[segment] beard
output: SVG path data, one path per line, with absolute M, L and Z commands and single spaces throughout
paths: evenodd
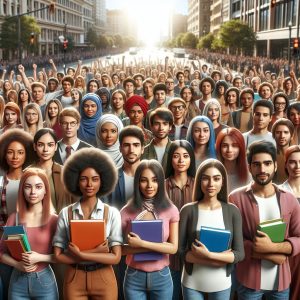
M 265 173 L 261 173 L 254 176 L 252 175 L 253 180 L 259 185 L 264 186 L 270 183 L 274 177 L 275 173 L 275 169 L 271 174 Z M 262 175 L 265 175 L 266 177 L 267 178 L 263 180 L 258 177 Z
M 124 162 L 125 160 L 128 164 L 132 165 L 136 163 L 136 162 L 140 160 L 141 156 L 142 155 L 137 156 L 139 155 L 135 156 L 135 158 L 128 158 L 125 156 L 123 156 Z

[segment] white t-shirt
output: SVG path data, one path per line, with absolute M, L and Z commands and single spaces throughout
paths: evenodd
M 206 266 L 197 264 L 193 264 L 193 271 L 190 276 L 183 267 L 182 279 L 182 283 L 185 287 L 199 291 L 208 293 L 220 291 L 227 289 L 231 287 L 231 276 L 226 277 L 226 266 L 222 267 L 214 268 L 216 267 Z M 197 232 L 201 232 L 200 231 L 201 226 L 207 226 L 221 229 L 225 229 L 223 218 L 222 208 L 214 210 L 208 210 L 198 209 L 198 215 Z
M 134 187 L 134 177 L 127 175 L 123 170 L 125 185 L 125 194 L 126 202 L 131 198 L 133 197 Z
M 63 107 L 63 108 L 70 107 L 72 106 L 73 100 L 71 96 L 69 97 L 62 96 L 61 99 L 61 103 Z
M 276 193 L 272 196 L 267 198 L 263 198 L 256 196 L 255 197 L 258 204 L 260 222 L 268 221 L 269 220 L 276 219 L 280 218 L 280 212 L 277 200 Z M 278 290 L 278 265 L 275 264 L 268 260 L 261 260 L 261 289 L 266 290 Z
M 20 180 L 12 180 L 8 179 L 8 183 L 6 187 L 6 199 L 7 211 L 8 215 L 16 211 L 16 204 L 18 197 L 18 192 Z
M 181 125 L 175 125 L 175 140 L 180 140 L 181 132 L 181 130 L 183 126 L 183 124 Z
M 165 151 L 166 147 L 162 147 L 154 146 L 157 157 L 158 162 L 161 163 L 162 163 L 163 158 Z

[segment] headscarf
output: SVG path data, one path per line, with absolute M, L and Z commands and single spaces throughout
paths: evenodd
M 105 87 L 103 87 L 99 88 L 96 92 L 96 93 L 100 98 L 101 99 L 101 94 L 104 95 L 102 94 L 106 95 L 107 101 L 105 105 L 105 107 L 104 108 L 104 104 L 102 100 L 101 100 L 102 102 L 102 107 L 103 113 L 111 113 L 112 108 L 111 108 L 110 104 L 111 100 L 111 95 L 109 89 Z
M 79 111 L 81 116 L 81 120 L 80 125 L 78 132 L 78 137 L 84 141 L 90 144 L 95 146 L 96 145 L 95 134 L 95 129 L 97 122 L 101 116 L 102 114 L 102 107 L 101 100 L 98 95 L 97 95 L 93 93 L 88 93 L 83 97 L 81 102 L 80 104 Z M 85 114 L 83 109 L 84 103 L 89 100 L 90 100 L 97 104 L 97 110 L 94 116 L 90 117 L 89 117 Z
M 211 121 L 208 117 L 204 116 L 195 116 L 191 121 L 189 125 L 186 137 L 186 139 L 195 149 L 195 144 L 194 140 L 192 136 L 192 132 L 193 126 L 196 122 L 202 122 L 206 123 L 209 127 L 210 131 L 210 136 L 207 147 L 208 157 L 209 158 L 216 158 L 215 141 L 215 135 L 213 125 Z
M 124 106 L 124 108 L 126 112 L 127 116 L 129 116 L 129 113 L 131 109 L 134 105 L 136 105 L 140 106 L 144 114 L 144 118 L 147 114 L 148 110 L 148 104 L 144 98 L 138 95 L 133 95 L 127 100 Z
M 115 143 L 115 144 L 109 147 L 105 146 L 102 142 L 100 137 L 100 133 L 102 125 L 109 122 L 110 123 L 114 124 L 117 128 L 119 137 L 120 132 L 123 128 L 123 124 L 119 118 L 115 115 L 111 114 L 106 114 L 101 116 L 101 117 L 98 121 L 96 127 L 96 135 L 97 147 L 105 152 L 112 158 L 115 163 L 117 168 L 120 168 L 123 164 L 123 157 L 121 153 L 119 147 L 120 147 L 119 138 Z

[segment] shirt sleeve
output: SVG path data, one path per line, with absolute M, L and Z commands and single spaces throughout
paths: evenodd
M 109 218 L 108 222 L 110 222 L 110 231 L 108 235 L 109 248 L 117 245 L 122 245 L 123 243 L 122 231 L 121 222 L 121 216 L 119 211 L 114 207 L 110 206 L 109 209 Z
M 68 220 L 67 211 L 68 207 L 67 207 L 63 209 L 62 209 L 58 216 L 57 226 L 55 234 L 53 240 L 52 245 L 63 249 L 67 249 L 70 239 L 69 227 Z
M 173 204 L 172 204 L 170 212 L 170 223 L 174 223 L 179 222 L 180 219 L 179 212 L 178 208 Z

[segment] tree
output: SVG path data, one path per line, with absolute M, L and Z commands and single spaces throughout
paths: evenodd
M 184 48 L 188 48 L 195 49 L 198 41 L 197 37 L 192 33 L 190 32 L 188 32 L 184 34 L 181 41 Z
M 98 37 L 96 31 L 91 27 L 90 27 L 87 32 L 86 40 L 87 42 L 88 43 L 94 46 L 96 46 L 97 41 Z
M 213 33 L 208 33 L 208 34 L 202 37 L 199 41 L 197 45 L 197 49 L 207 49 L 211 50 L 212 49 L 212 45 L 215 37 Z
M 251 27 L 239 20 L 231 20 L 221 25 L 220 29 L 219 34 L 221 42 L 224 46 L 229 48 L 235 52 L 235 53 L 239 53 L 241 50 L 245 52 L 252 52 L 255 44 L 257 40 L 256 35 L 252 27 Z
M 180 33 L 176 38 L 176 47 L 180 47 L 179 48 L 183 47 L 182 42 L 183 36 L 184 38 L 184 33 Z
M 114 39 L 114 46 L 116 46 L 118 48 L 122 48 L 123 46 L 123 37 L 122 39 L 121 35 L 117 34 L 113 37 Z
M 7 17 L 2 24 L 0 36 L 0 46 L 6 54 L 10 51 L 14 51 L 18 49 L 19 45 L 18 44 L 18 17 Z M 34 17 L 28 16 L 20 16 L 21 28 L 21 46 L 31 52 L 33 48 L 37 46 L 38 34 L 40 34 L 41 30 L 40 26 L 37 23 Z M 31 34 L 34 33 L 34 37 L 33 44 L 31 42 Z

